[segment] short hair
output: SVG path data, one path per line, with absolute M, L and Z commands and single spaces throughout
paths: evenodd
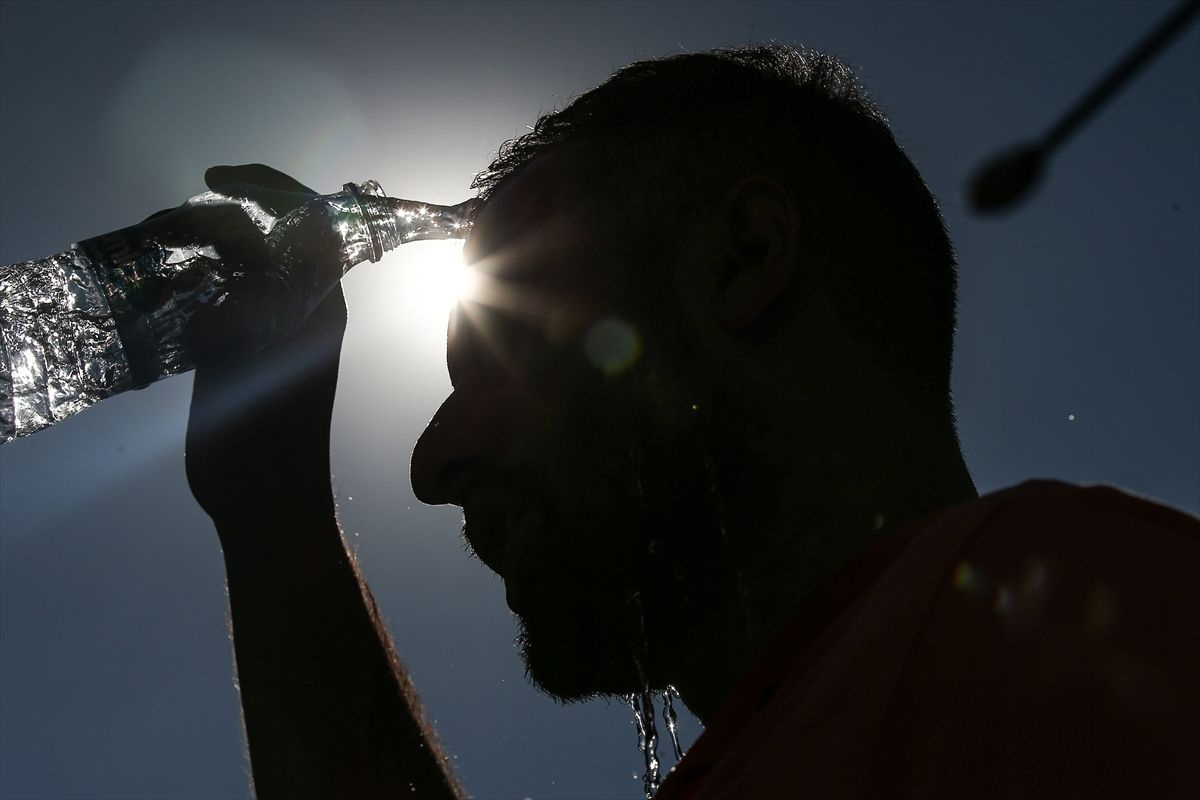
M 502 183 L 536 157 L 560 145 L 582 143 L 581 177 L 608 204 L 630 211 L 623 224 L 637 228 L 644 245 L 678 231 L 701 210 L 713 208 L 740 179 L 757 173 L 776 179 L 804 211 L 828 257 L 817 279 L 852 335 L 876 361 L 913 391 L 911 399 L 937 418 L 953 420 L 950 390 L 957 278 L 954 251 L 935 199 L 890 131 L 887 119 L 843 60 L 809 49 L 769 44 L 682 54 L 632 63 L 560 110 L 541 115 L 530 132 L 504 143 L 492 163 L 472 183 L 484 200 Z

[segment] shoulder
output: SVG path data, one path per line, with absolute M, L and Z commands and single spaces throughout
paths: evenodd
M 1033 481 L 981 498 L 974 525 L 953 531 L 954 554 L 942 564 L 943 573 L 924 626 L 920 644 L 937 651 L 944 635 L 955 639 L 959 653 L 966 642 L 988 651 L 990 663 L 1022 675 L 1033 666 L 1010 661 L 1023 658 L 1029 648 L 1041 650 L 1040 673 L 1049 677 L 1057 669 L 1069 670 L 1086 667 L 1070 651 L 1112 650 L 1164 662 L 1165 671 L 1200 655 L 1200 583 L 1200 519 L 1107 486 L 1081 487 L 1053 481 Z M 953 510 L 939 522 L 956 529 Z M 953 661 L 953 651 L 941 654 Z
M 1029 480 L 1019 485 L 983 496 L 978 502 L 990 506 L 990 513 L 980 532 L 1019 536 L 1023 534 L 1044 537 L 1070 536 L 1073 542 L 1081 542 L 1090 534 L 1143 534 L 1180 539 L 1179 543 L 1188 542 L 1191 548 L 1200 547 L 1200 518 L 1116 487 L 1105 485 L 1081 486 L 1054 480 Z
M 961 531 L 957 554 L 940 591 L 940 606 L 971 605 L 993 617 L 997 625 L 1032 631 L 1056 624 L 1095 630 L 1130 627 L 1135 620 L 1152 614 L 1157 624 L 1193 622 L 1200 595 L 1195 578 L 1200 567 L 1200 520 L 1188 514 L 1108 486 L 1081 487 L 1055 481 L 1030 481 L 979 500 L 984 512 L 974 530 Z M 1149 633 L 1144 627 L 1129 635 Z
M 1051 794 L 1108 796 L 1153 786 L 1172 796 L 1171 787 L 1198 780 L 1186 752 L 1200 739 L 1200 696 L 1193 676 L 1200 673 L 1200 588 L 1200 520 L 1111 487 L 1081 487 L 1050 481 L 1032 481 L 980 499 L 968 530 L 953 523 L 965 510 L 950 510 L 937 522 L 952 527 L 954 548 L 912 648 L 888 717 L 910 733 L 911 745 L 900 748 L 911 763 L 924 762 L 931 778 L 944 785 L 968 784 L 988 776 L 1029 788 L 1058 786 Z

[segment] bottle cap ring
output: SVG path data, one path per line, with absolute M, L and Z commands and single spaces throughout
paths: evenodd
M 345 184 L 343 188 L 348 192 L 353 199 L 364 222 L 369 235 L 371 247 L 370 261 L 375 264 L 381 259 L 384 251 L 380 237 L 363 202 L 359 188 L 356 184 L 351 182 Z

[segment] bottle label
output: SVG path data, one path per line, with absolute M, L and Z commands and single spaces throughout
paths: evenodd
M 130 370 L 133 388 L 141 388 L 159 379 L 161 370 L 157 341 L 146 315 L 148 302 L 152 302 L 143 279 L 153 282 L 155 271 L 149 263 L 153 256 L 143 245 L 138 225 L 80 242 L 76 245 L 88 258 L 106 295 Z

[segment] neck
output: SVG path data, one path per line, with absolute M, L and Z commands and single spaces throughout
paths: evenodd
M 823 587 L 852 559 L 896 529 L 932 511 L 966 502 L 978 497 L 952 431 L 948 435 L 925 437 L 921 447 L 899 454 L 890 465 L 880 465 L 878 452 L 859 459 L 853 452 L 822 459 L 770 456 L 752 459 L 753 467 L 744 470 L 727 499 L 731 517 L 727 522 L 731 547 L 730 570 L 715 612 L 699 623 L 674 672 L 673 682 L 686 705 L 707 725 L 770 641 L 813 593 Z M 814 448 L 811 452 L 840 452 L 832 448 Z

